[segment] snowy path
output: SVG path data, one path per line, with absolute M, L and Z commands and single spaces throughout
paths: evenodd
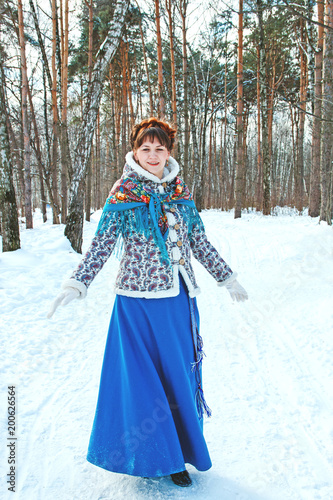
M 45 318 L 50 303 L 58 293 L 63 278 L 68 277 L 81 257 L 72 252 L 63 234 L 63 228 L 37 222 L 34 230 L 21 232 L 23 250 L 0 255 L 1 436 L 0 462 L 1 472 L 1 498 L 28 500 L 116 500 L 127 498 L 138 500 L 181 499 L 246 500 L 333 500 L 333 494 L 333 285 L 333 229 L 308 218 L 283 215 L 267 218 L 251 213 L 235 221 L 231 214 L 209 211 L 203 217 L 209 237 L 225 259 L 239 275 L 239 280 L 248 291 L 251 300 L 243 304 L 233 304 L 226 290 L 216 287 L 214 281 L 196 261 L 195 270 L 202 292 L 198 299 L 201 316 L 201 332 L 205 342 L 204 381 L 206 398 L 214 414 L 205 423 L 205 433 L 213 463 L 211 471 L 200 473 L 189 467 L 195 484 L 188 490 L 179 489 L 166 478 L 147 480 L 109 473 L 86 462 L 85 457 L 94 413 L 107 330 L 114 297 L 112 287 L 118 264 L 113 256 L 91 286 L 86 300 L 78 301 L 58 310 L 51 321 Z M 6 441 L 6 403 L 7 385 L 17 386 L 18 420 L 18 478 L 16 494 L 8 492 L 4 477 L 8 471 Z M 96 227 L 96 220 L 85 226 L 84 250 L 88 245 Z

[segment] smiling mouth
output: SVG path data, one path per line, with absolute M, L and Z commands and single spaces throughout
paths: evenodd
M 155 166 L 159 164 L 159 162 L 154 163 L 150 162 L 146 162 L 150 165 Z

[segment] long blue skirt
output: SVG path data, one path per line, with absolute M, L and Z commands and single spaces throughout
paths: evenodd
M 190 300 L 194 306 L 194 312 L 198 326 L 199 317 L 195 299 L 190 299 L 185 285 L 181 277 L 180 282 L 180 294 L 176 297 L 156 299 L 133 298 L 117 295 L 112 313 L 102 368 L 97 406 L 88 449 L 87 460 L 95 465 L 114 472 L 138 476 L 151 477 L 163 476 L 185 470 L 185 463 L 190 463 L 201 471 L 208 470 L 212 465 L 203 433 L 203 421 L 197 410 L 196 397 L 198 382 L 196 371 L 192 369 L 196 358 L 192 329 L 193 323 L 193 308 L 191 321 Z

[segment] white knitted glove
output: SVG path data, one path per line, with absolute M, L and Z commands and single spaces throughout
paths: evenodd
M 230 294 L 233 301 L 244 301 L 248 299 L 248 295 L 246 291 L 239 283 L 236 279 L 234 280 L 225 284 L 225 285 Z
M 71 287 L 66 287 L 62 293 L 58 295 L 58 296 L 53 303 L 47 315 L 47 318 L 51 318 L 58 307 L 60 305 L 64 306 L 68 304 L 68 303 L 76 298 L 79 298 L 81 294 L 79 290 L 75 288 Z

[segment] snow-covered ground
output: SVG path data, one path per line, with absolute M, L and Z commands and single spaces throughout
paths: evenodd
M 0 255 L 1 423 L 0 465 L 1 469 L 0 497 L 24 500 L 198 499 L 204 500 L 331 500 L 333 496 L 333 230 L 324 223 L 286 211 L 273 218 L 249 212 L 236 221 L 231 213 L 205 211 L 203 217 L 210 239 L 233 269 L 238 272 L 240 283 L 247 289 L 250 299 L 245 303 L 233 303 L 226 290 L 219 287 L 198 262 L 193 263 L 202 293 L 198 298 L 206 356 L 203 369 L 206 399 L 214 414 L 205 423 L 205 433 L 214 466 L 203 474 L 189 466 L 194 485 L 187 489 L 178 488 L 167 478 L 152 480 L 113 474 L 89 464 L 85 458 L 96 403 L 100 372 L 110 315 L 114 298 L 113 287 L 118 261 L 112 257 L 90 287 L 87 298 L 58 309 L 51 320 L 46 319 L 48 308 L 58 293 L 63 279 L 69 276 L 81 257 L 73 251 L 63 235 L 64 227 L 41 223 L 40 217 L 36 216 L 34 230 L 21 230 L 21 250 Z M 17 493 L 8 492 L 5 476 L 9 471 L 7 440 L 7 385 L 17 385 Z M 95 231 L 99 212 L 84 227 L 84 251 Z

